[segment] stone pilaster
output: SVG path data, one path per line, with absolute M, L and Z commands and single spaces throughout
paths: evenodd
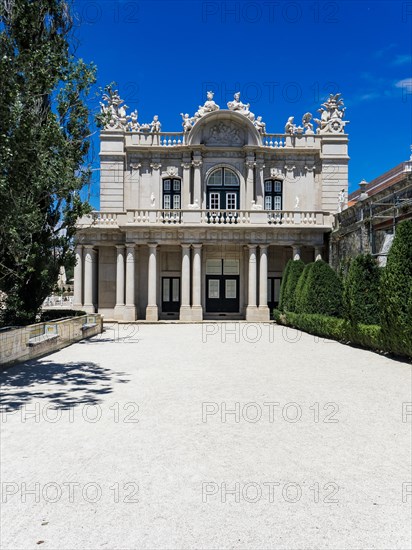
M 194 157 L 194 159 L 192 163 L 194 167 L 194 178 L 193 201 L 195 204 L 197 200 L 200 209 L 203 207 L 202 203 L 201 174 L 202 158 L 199 154 Z
M 183 169 L 182 188 L 182 206 L 181 204 L 182 209 L 186 209 L 191 202 L 190 184 L 191 168 L 192 164 L 189 162 L 183 162 L 181 165 Z
M 254 158 L 248 156 L 245 162 L 246 168 L 246 200 L 245 209 L 249 211 L 252 207 L 252 202 L 254 199 L 254 169 L 255 165 Z

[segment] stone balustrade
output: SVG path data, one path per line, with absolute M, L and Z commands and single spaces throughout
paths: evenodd
M 96 227 L 117 228 L 125 226 L 154 225 L 254 225 L 279 226 L 331 226 L 332 215 L 328 212 L 318 211 L 301 211 L 293 210 L 285 211 L 271 210 L 212 210 L 198 209 L 176 210 L 137 209 L 119 213 L 95 212 L 80 219 L 78 223 L 79 227 L 91 226 Z
M 133 146 L 140 146 L 149 147 L 153 146 L 164 147 L 175 147 L 185 145 L 186 143 L 187 134 L 180 132 L 161 132 L 157 133 L 145 132 L 126 132 L 126 147 Z M 314 134 L 277 134 L 269 133 L 261 136 L 263 147 L 272 149 L 297 148 L 320 148 L 321 136 Z

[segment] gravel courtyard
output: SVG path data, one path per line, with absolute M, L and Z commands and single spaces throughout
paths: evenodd
M 108 325 L 104 334 L 51 355 L 2 372 L 2 416 L 1 430 L 2 488 L 1 548 L 6 550 L 53 549 L 124 549 L 245 549 L 310 550 L 411 549 L 411 372 L 409 364 L 270 324 L 225 323 L 141 325 Z

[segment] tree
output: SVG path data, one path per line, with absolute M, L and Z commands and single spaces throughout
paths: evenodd
M 380 294 L 382 309 L 381 326 L 388 345 L 395 353 L 406 354 L 411 353 L 410 343 L 412 319 L 412 295 L 411 291 L 412 285 L 412 220 L 405 220 L 397 226 L 394 239 L 387 258 L 387 263 L 381 278 L 381 290 Z
M 78 193 L 90 180 L 90 169 L 84 164 L 89 148 L 89 113 L 86 98 L 95 79 L 95 67 L 75 57 L 71 47 L 72 23 L 68 3 L 63 0 L 0 0 L 0 20 L 3 28 L 0 37 L 0 76 L 2 84 L 0 107 L 0 216 L 2 221 L 0 232 L 0 290 L 5 293 L 1 323 L 17 325 L 33 322 L 42 303 L 52 290 L 62 265 L 68 270 L 75 264 L 72 242 L 77 218 L 91 210 L 80 198 Z
M 359 323 L 366 324 L 380 324 L 380 299 L 379 295 L 380 281 L 380 271 L 376 261 L 370 254 L 358 256 L 352 260 L 344 284 L 343 300 L 344 312 L 344 317 L 354 325 Z
M 299 302 L 300 313 L 317 314 L 340 317 L 342 314 L 342 300 L 343 288 L 341 280 L 329 264 L 321 260 L 319 260 L 311 264 L 307 272 L 305 281 L 300 291 Z
M 286 275 L 285 279 L 282 279 L 281 296 L 281 311 L 295 311 L 295 292 L 297 284 L 301 274 L 304 269 L 305 265 L 302 260 L 289 260 L 289 261 L 286 267 Z M 282 288 L 283 290 L 283 296 L 282 293 Z

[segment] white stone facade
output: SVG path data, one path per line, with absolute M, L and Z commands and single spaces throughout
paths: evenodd
M 191 322 L 212 319 L 246 319 L 250 321 L 265 321 L 278 300 L 280 280 L 287 260 L 293 257 L 309 261 L 321 258 L 326 233 L 331 231 L 333 215 L 339 206 L 338 197 L 347 196 L 348 178 L 348 136 L 344 132 L 342 102 L 332 95 L 324 105 L 318 129 L 314 133 L 310 113 L 305 114 L 301 126 L 296 127 L 291 116 L 282 135 L 267 133 L 266 124 L 252 114 L 236 94 L 228 109 L 221 109 L 213 102 L 213 93 L 209 92 L 207 101 L 192 118 L 182 112 L 183 132 L 162 133 L 158 116 L 149 124 L 138 124 L 136 111 L 128 117 L 117 94 L 103 109 L 105 127 L 101 134 L 101 210 L 79 220 L 75 275 L 74 306 L 92 312 L 97 311 L 109 319 L 132 321 L 138 319 L 178 319 Z

